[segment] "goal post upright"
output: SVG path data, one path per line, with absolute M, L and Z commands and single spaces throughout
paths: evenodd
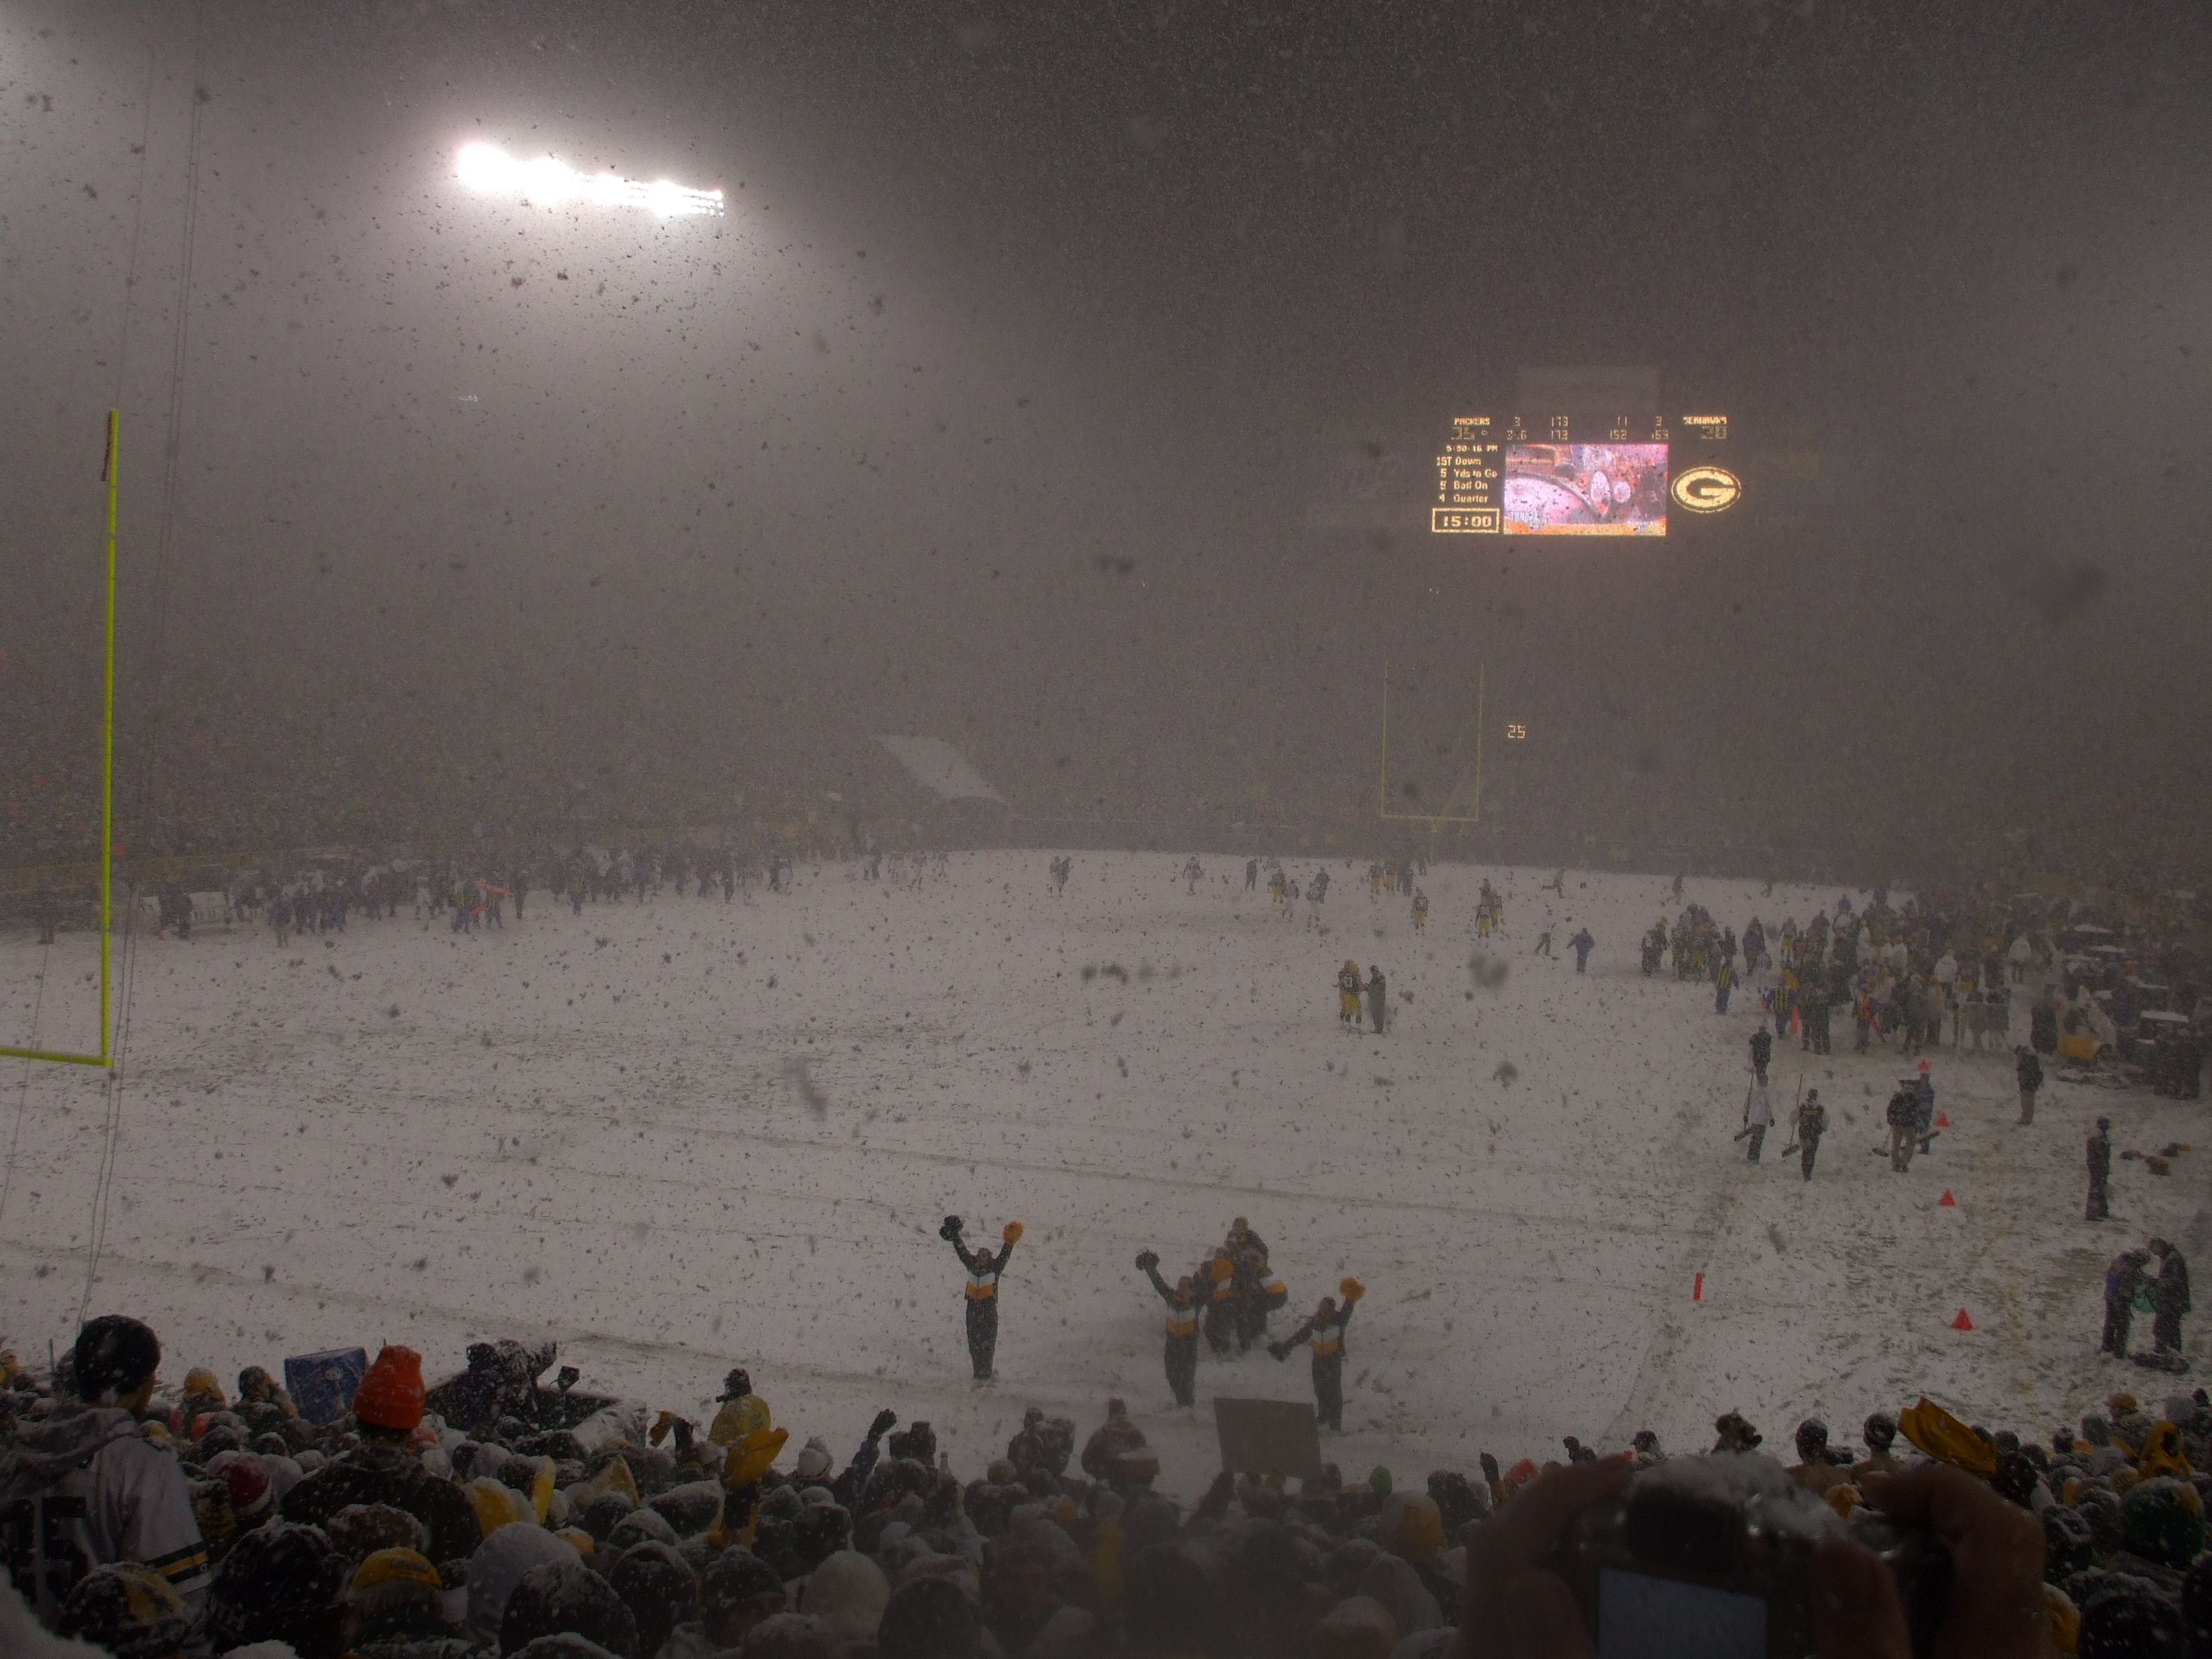
M 108 410 L 104 472 L 106 487 L 106 509 L 103 705 L 101 749 L 101 811 L 100 830 L 100 904 L 99 924 L 100 1024 L 97 1058 L 105 1064 L 110 1058 L 112 851 L 112 759 L 114 712 L 116 599 L 116 542 L 118 490 L 119 409 Z
M 112 1066 L 110 1033 L 112 890 L 112 765 L 115 671 L 116 552 L 119 410 L 108 410 L 102 476 L 106 487 L 104 606 L 103 696 L 101 738 L 99 905 L 100 1028 L 96 1054 L 85 1054 L 18 1047 L 0 1047 L 0 1057 L 106 1067 Z

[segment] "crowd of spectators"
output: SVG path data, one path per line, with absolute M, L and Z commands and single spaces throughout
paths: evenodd
M 19 1602 L 0 1590 L 0 1651 L 137 1659 L 1078 1659 L 1109 1655 L 1369 1659 L 1589 1651 L 1567 1583 L 1543 1570 L 1583 1510 L 1618 1500 L 1632 1479 L 1724 1500 L 1769 1537 L 1802 1540 L 1822 1653 L 1902 1653 L 1908 1613 L 1888 1570 L 1860 1543 L 1873 1516 L 1932 1531 L 1953 1559 L 1944 1653 L 2212 1654 L 2212 1554 L 2205 1551 L 2204 1496 L 2212 1490 L 2212 1404 L 2203 1391 L 2150 1404 L 2124 1395 L 2040 1439 L 1961 1423 L 1928 1401 L 1865 1420 L 1863 1448 L 1840 1447 L 1815 1420 L 1796 1429 L 1794 1463 L 1768 1457 L 1742 1416 L 1723 1413 L 1711 1451 L 1670 1459 L 1650 1432 L 1608 1458 L 1570 1437 L 1557 1460 L 1438 1471 L 1402 1485 L 1386 1469 L 1297 1481 L 1224 1474 L 1188 1504 L 1154 1490 L 1158 1462 L 1119 1400 L 1080 1446 L 1075 1425 L 1032 1407 L 1003 1455 L 962 1480 L 926 1424 L 881 1411 L 842 1456 L 819 1436 L 794 1446 L 744 1370 L 732 1371 L 706 1424 L 538 1381 L 555 1356 L 507 1342 L 474 1345 L 459 1376 L 428 1390 L 416 1353 L 385 1347 L 332 1421 L 314 1425 L 264 1368 L 248 1368 L 231 1395 L 203 1368 L 162 1389 L 158 1341 L 143 1323 L 112 1315 L 90 1322 L 50 1376 L 0 1360 L 0 1538 Z

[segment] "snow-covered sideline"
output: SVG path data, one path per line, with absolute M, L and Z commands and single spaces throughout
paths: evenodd
M 727 1366 L 744 1363 L 784 1423 L 848 1449 L 878 1404 L 933 1419 L 963 1474 L 978 1473 L 1033 1401 L 1091 1425 L 1121 1393 L 1164 1455 L 1164 1486 L 1193 1495 L 1214 1468 L 1211 1395 L 1308 1395 L 1304 1357 L 1201 1361 L 1197 1414 L 1175 1412 L 1160 1371 L 1159 1304 L 1131 1262 L 1148 1245 L 1180 1272 L 1243 1213 L 1268 1242 L 1293 1297 L 1277 1330 L 1351 1272 L 1370 1290 L 1349 1331 L 1346 1430 L 1328 1449 L 1351 1474 L 1553 1453 L 1566 1432 L 1611 1448 L 1648 1425 L 1674 1448 L 1705 1443 L 1717 1411 L 1741 1408 L 1781 1448 L 1797 1417 L 1818 1412 L 1848 1441 L 1866 1412 L 1928 1393 L 1967 1417 L 2036 1432 L 2122 1384 L 2162 1393 L 2167 1379 L 2094 1358 L 2106 1258 L 2151 1231 L 2203 1246 L 2205 1145 L 2161 1178 L 2117 1160 L 2112 1222 L 2084 1223 L 2081 1139 L 2095 1109 L 2110 1110 L 2122 1148 L 2194 1139 L 2197 1107 L 2053 1084 L 2032 1128 L 2018 1128 L 2008 1058 L 1938 1056 L 1934 1076 L 1951 1127 L 1906 1176 L 1873 1155 L 1895 1054 L 1813 1059 L 1777 1044 L 1778 1105 L 1818 1085 L 1832 1119 L 1814 1182 L 1777 1158 L 1787 1121 L 1754 1167 L 1735 1145 L 1756 994 L 1717 1016 L 1709 988 L 1638 975 L 1637 936 L 1677 905 L 1658 878 L 1569 871 L 1564 896 L 1538 891 L 1548 872 L 1432 866 L 1427 933 L 1340 858 L 1319 928 L 1243 890 L 1243 861 L 1211 860 L 1192 894 L 1177 855 L 1079 854 L 1065 893 L 1050 890 L 1047 853 L 963 854 L 918 883 L 866 882 L 854 865 L 801 868 L 794 893 L 569 908 L 538 895 L 523 922 L 473 938 L 402 918 L 277 948 L 266 931 L 145 940 L 137 950 L 110 1213 L 90 1309 L 139 1314 L 163 1335 L 169 1378 L 341 1345 L 407 1341 L 442 1370 L 474 1335 L 553 1332 L 591 1385 L 703 1413 Z M 74 1332 L 104 1138 L 100 1073 L 11 1063 L 0 1070 L 0 1129 L 14 1149 L 0 1218 L 0 1340 L 39 1359 Z M 91 941 L 67 936 L 51 955 L 19 934 L 0 942 L 1 1030 L 61 1042 L 92 1023 Z M 948 1211 L 994 1235 L 1008 1217 L 1028 1228 L 1006 1283 L 996 1386 L 972 1389 L 960 1332 L 960 1272 L 936 1229 Z M 1684 892 L 1729 925 L 1807 916 L 1836 892 L 1693 879 Z M 1348 956 L 1389 975 L 1396 1024 L 1382 1038 L 1340 1028 L 1332 975 Z M 1486 989 L 1468 970 L 1477 884 L 1487 873 L 1506 895 L 1505 981 Z M 1588 976 L 1529 952 L 1546 919 L 1598 939 Z

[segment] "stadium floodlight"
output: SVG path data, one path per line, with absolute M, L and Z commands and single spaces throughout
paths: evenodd
M 574 201 L 611 207 L 638 207 L 664 216 L 722 216 L 725 210 L 722 191 L 691 190 L 665 179 L 647 183 L 625 179 L 610 172 L 590 176 L 572 169 L 550 155 L 527 161 L 517 161 L 491 144 L 472 143 L 459 150 L 457 172 L 462 185 L 481 192 L 515 197 L 527 204 L 553 205 Z

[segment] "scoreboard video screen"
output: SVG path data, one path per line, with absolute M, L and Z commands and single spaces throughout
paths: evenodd
M 1741 483 L 1726 465 L 1728 424 L 1725 416 L 1459 416 L 1437 461 L 1430 526 L 1434 532 L 1520 536 L 1666 536 L 1670 508 L 1699 515 L 1725 511 L 1741 495 Z

